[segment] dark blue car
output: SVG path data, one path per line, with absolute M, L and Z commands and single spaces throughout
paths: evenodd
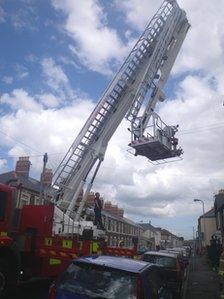
M 143 261 L 139 261 L 120 257 L 102 256 L 97 256 L 93 257 L 85 257 L 74 260 L 57 282 L 50 288 L 49 299 L 87 299 L 91 298 L 122 299 L 173 299 L 164 286 L 160 273 L 160 269 L 156 266 Z

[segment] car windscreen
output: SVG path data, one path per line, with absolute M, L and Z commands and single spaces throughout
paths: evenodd
M 155 264 L 169 268 L 175 268 L 176 266 L 176 259 L 172 257 L 165 256 L 153 255 L 146 254 L 143 256 L 143 260 L 148 262 L 151 263 Z
M 69 266 L 67 270 L 62 277 L 60 281 L 58 286 L 61 291 L 66 291 L 70 292 L 74 294 L 80 294 L 88 296 L 90 298 L 103 298 L 110 299 L 114 298 L 119 299 L 125 299 L 123 298 L 133 299 L 137 298 L 137 278 L 136 274 L 131 273 L 102 266 L 91 265 L 82 263 L 74 263 Z

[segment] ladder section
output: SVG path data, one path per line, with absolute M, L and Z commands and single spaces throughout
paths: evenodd
M 180 20 L 186 19 L 185 14 L 176 4 L 171 11 L 168 4 L 168 9 L 166 5 L 164 12 L 160 15 L 155 17 L 155 21 L 153 25 L 149 25 L 148 32 L 152 44 L 155 44 L 155 48 L 153 54 L 151 58 L 150 66 L 146 75 L 145 76 L 145 80 L 141 83 L 135 98 L 132 104 L 130 109 L 125 117 L 131 122 L 135 122 L 141 107 L 146 97 L 146 94 L 151 90 L 150 95 L 154 92 L 156 88 L 156 84 L 158 77 L 158 72 L 161 66 L 167 58 L 166 55 L 168 49 L 181 23 Z M 157 33 L 155 36 L 155 31 Z M 136 128 L 138 125 L 136 123 Z M 149 40 L 149 38 L 146 39 Z
M 117 112 L 119 104 L 127 93 L 129 93 L 132 84 L 137 79 L 140 72 L 146 68 L 146 65 L 157 49 L 158 45 L 158 40 L 161 40 L 160 36 L 163 32 L 163 37 L 167 32 L 167 27 L 171 22 L 167 22 L 170 20 L 176 21 L 176 15 L 180 15 L 182 12 L 175 1 L 164 1 L 164 2 L 157 13 L 147 27 L 120 69 L 115 77 L 102 96 L 100 101 L 92 113 L 81 131 L 73 143 L 54 174 L 54 186 L 61 191 L 62 195 L 65 188 L 74 188 L 70 185 L 71 181 L 74 182 L 74 178 L 82 167 L 82 162 L 87 154 L 91 152 L 94 154 L 93 146 L 99 139 L 103 129 L 109 125 L 110 117 L 113 114 Z M 136 113 L 140 106 L 147 91 L 146 81 L 142 87 L 140 81 L 141 92 L 139 92 L 139 103 L 136 104 L 134 115 Z M 83 178 L 78 178 L 80 182 L 75 181 L 77 185 L 80 183 Z M 135 89 L 133 93 L 137 93 Z

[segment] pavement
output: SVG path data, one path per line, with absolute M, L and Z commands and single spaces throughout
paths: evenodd
M 186 283 L 187 283 L 186 291 L 183 297 L 183 299 L 219 299 L 220 297 L 219 278 L 217 272 L 213 271 L 212 270 L 207 263 L 205 257 L 197 257 L 197 256 L 192 258 Z

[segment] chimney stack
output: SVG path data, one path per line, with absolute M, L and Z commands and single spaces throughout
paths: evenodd
M 29 156 L 24 156 L 26 157 L 19 157 L 19 159 L 16 163 L 16 165 L 15 172 L 18 174 L 24 175 L 23 176 L 28 178 L 29 177 L 29 173 L 31 162 L 29 160 Z
M 118 207 L 117 205 L 113 205 L 110 201 L 106 201 L 104 205 L 104 210 L 112 214 L 120 217 L 123 218 L 124 212 L 124 210 L 123 209 Z
M 52 182 L 53 174 L 52 169 L 50 169 L 46 168 L 44 173 L 41 174 L 41 180 L 43 180 L 43 185 L 46 186 L 51 186 Z

